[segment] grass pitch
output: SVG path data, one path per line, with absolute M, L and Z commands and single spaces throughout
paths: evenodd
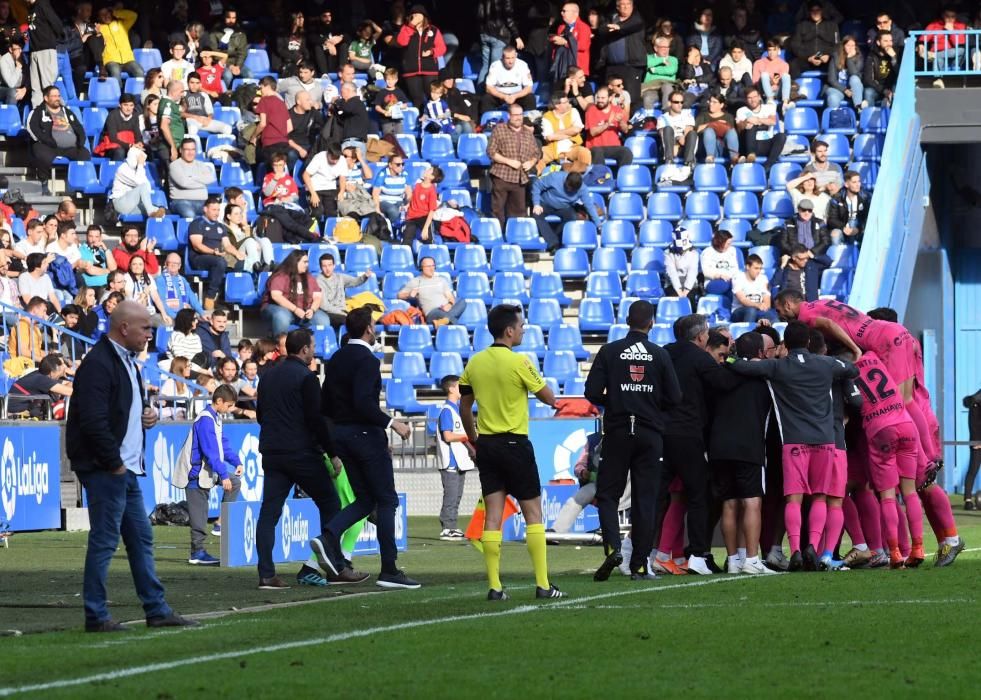
M 150 632 L 139 625 L 129 634 L 84 635 L 80 594 L 85 534 L 57 533 L 18 534 L 0 555 L 0 630 L 17 629 L 24 635 L 0 639 L 0 696 L 59 698 L 390 697 L 394 698 L 698 696 L 737 697 L 913 696 L 976 697 L 981 675 L 977 662 L 976 620 L 980 619 L 981 514 L 957 512 L 960 528 L 969 548 L 952 568 L 891 571 L 886 570 L 756 577 L 676 577 L 638 584 L 616 574 L 605 585 L 592 582 L 591 573 L 602 557 L 599 547 L 549 547 L 551 577 L 570 596 L 560 601 L 535 601 L 529 560 L 523 544 L 504 544 L 503 576 L 513 600 L 488 604 L 481 556 L 467 544 L 438 542 L 435 519 L 411 518 L 410 544 L 399 563 L 425 584 L 421 590 L 384 592 L 372 585 L 258 592 L 255 570 L 220 570 L 186 565 L 187 528 L 155 528 L 157 564 L 172 606 L 183 614 L 201 615 L 202 628 Z M 119 621 L 142 619 L 122 549 L 113 562 L 110 577 L 113 617 Z M 376 573 L 378 558 L 362 558 L 356 567 Z M 287 565 L 279 570 L 292 580 L 298 565 Z

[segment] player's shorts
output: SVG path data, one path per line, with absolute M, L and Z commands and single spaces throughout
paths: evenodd
M 802 494 L 821 494 L 828 478 L 834 467 L 835 453 L 835 444 L 810 445 L 802 444 L 785 444 L 782 451 L 783 469 L 783 495 Z
M 889 324 L 889 328 L 880 331 L 874 350 L 885 366 L 890 376 L 897 385 L 917 375 L 917 351 L 915 341 L 910 333 L 900 324 Z
M 761 464 L 736 460 L 713 460 L 710 464 L 710 468 L 717 486 L 718 492 L 722 500 L 760 498 L 764 495 L 764 470 Z
M 890 426 L 884 427 L 869 438 L 869 469 L 870 481 L 874 489 L 880 492 L 898 486 L 900 478 L 915 479 L 917 475 L 919 446 L 916 430 L 911 421 Z
M 538 469 L 532 444 L 527 436 L 507 433 L 495 435 L 481 435 L 476 443 L 476 466 L 479 472 L 482 494 L 486 495 L 497 492 L 504 491 L 520 501 L 541 497 L 541 487 Z

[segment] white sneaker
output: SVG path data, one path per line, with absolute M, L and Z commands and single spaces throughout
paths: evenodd
M 689 574 L 706 575 L 711 575 L 712 571 L 708 567 L 704 558 L 696 556 L 690 556 L 688 560 L 688 570 Z
M 443 529 L 440 533 L 439 539 L 443 541 L 454 541 L 458 539 L 455 535 L 453 530 L 449 529 Z
M 933 81 L 932 86 L 936 88 L 944 89 L 945 88 L 945 84 L 943 80 L 939 78 L 937 78 L 937 79 Z
M 782 550 L 778 554 L 772 553 L 768 554 L 765 560 L 765 563 L 781 571 L 785 571 L 789 570 L 789 561 L 785 556 Z
M 732 560 L 727 559 L 727 574 L 739 574 L 742 568 L 742 564 L 739 559 Z
M 758 559 L 755 561 L 751 561 L 747 560 L 743 565 L 739 573 L 753 575 L 772 575 L 777 573 L 766 566 Z

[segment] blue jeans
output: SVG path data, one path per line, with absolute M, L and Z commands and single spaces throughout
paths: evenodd
M 285 308 L 274 303 L 270 303 L 261 310 L 262 318 L 270 324 L 272 336 L 287 332 L 292 324 L 301 328 L 310 328 L 318 326 L 330 327 L 331 323 L 329 316 L 324 312 L 318 309 L 311 319 L 301 319 Z
M 426 316 L 427 323 L 432 323 L 436 320 L 445 318 L 450 320 L 450 324 L 456 324 L 466 308 L 467 304 L 466 300 L 462 299 L 457 299 L 453 306 L 448 312 L 438 308 L 431 310 Z
M 934 65 L 934 72 L 941 73 L 948 71 L 961 71 L 966 69 L 966 49 L 962 46 L 943 50 L 939 50 L 935 52 Z
M 773 101 L 774 96 L 774 91 L 772 85 L 770 73 L 762 73 L 760 83 L 767 102 Z M 789 74 L 781 74 L 780 79 L 781 102 L 785 102 L 790 99 L 791 87 L 791 78 Z
M 484 84 L 491 64 L 495 61 L 501 59 L 506 44 L 499 39 L 482 33 L 480 36 L 481 60 L 481 69 L 478 77 L 477 84 L 480 85 Z
M 734 128 L 727 131 L 722 142 L 720 142 L 716 133 L 711 127 L 702 130 L 702 138 L 706 156 L 712 156 L 717 158 L 723 156 L 723 143 L 731 158 L 735 160 L 739 155 L 739 144 L 738 133 Z
M 334 439 L 337 455 L 342 461 L 356 497 L 354 501 L 329 520 L 325 528 L 333 538 L 338 538 L 351 526 L 376 510 L 376 525 L 383 572 L 395 573 L 397 554 L 395 535 L 395 517 L 399 502 L 395 488 L 392 458 L 388 448 L 388 439 L 384 429 L 374 426 L 347 424 L 337 424 L 334 431 Z
M 776 312 L 772 309 L 765 312 L 753 307 L 740 307 L 733 310 L 731 318 L 733 323 L 756 323 L 761 319 L 766 319 L 773 323 L 777 322 L 778 318 Z
M 204 200 L 172 199 L 170 203 L 170 212 L 183 218 L 192 219 L 199 217 L 203 214 L 203 210 Z
M 851 100 L 856 108 L 861 104 L 864 94 L 864 87 L 860 75 L 851 75 L 848 79 L 848 88 L 852 91 Z M 827 104 L 829 108 L 837 108 L 845 98 L 844 92 L 836 88 L 828 87 L 826 91 Z
M 113 200 L 113 205 L 117 213 L 124 216 L 140 212 L 145 216 L 157 209 L 152 202 L 152 193 L 151 188 L 148 182 L 143 182 L 138 186 L 133 188 L 120 197 Z
M 86 623 L 92 624 L 111 619 L 107 603 L 107 579 L 110 563 L 116 551 L 121 535 L 126 548 L 131 574 L 146 617 L 165 617 L 172 612 L 164 598 L 164 588 L 156 574 L 153 553 L 153 536 L 136 473 L 128 471 L 122 476 L 103 471 L 77 473 L 87 493 L 90 528 L 84 569 L 83 599 Z
M 240 67 L 240 74 L 237 76 L 233 75 L 226 65 L 226 67 L 222 74 L 222 80 L 226 87 L 230 89 L 235 78 L 250 78 L 253 76 L 250 70 L 244 65 Z
M 380 201 L 379 206 L 380 212 L 387 218 L 394 228 L 395 223 L 400 219 L 402 203 L 392 202 Z
M 108 75 L 120 81 L 121 86 L 125 84 L 121 77 L 121 73 L 124 71 L 131 77 L 144 77 L 144 71 L 141 65 L 135 61 L 131 61 L 124 64 L 112 62 L 105 64 L 105 68 Z

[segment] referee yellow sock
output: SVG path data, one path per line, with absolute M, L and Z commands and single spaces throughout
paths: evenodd
M 551 587 L 548 579 L 545 528 L 544 524 L 529 524 L 526 529 L 526 543 L 528 551 L 531 557 L 537 586 L 546 590 Z
M 481 540 L 483 544 L 483 551 L 489 586 L 492 589 L 500 591 L 503 587 L 500 578 L 500 566 L 502 539 L 503 539 L 501 530 L 494 531 L 484 530 Z

